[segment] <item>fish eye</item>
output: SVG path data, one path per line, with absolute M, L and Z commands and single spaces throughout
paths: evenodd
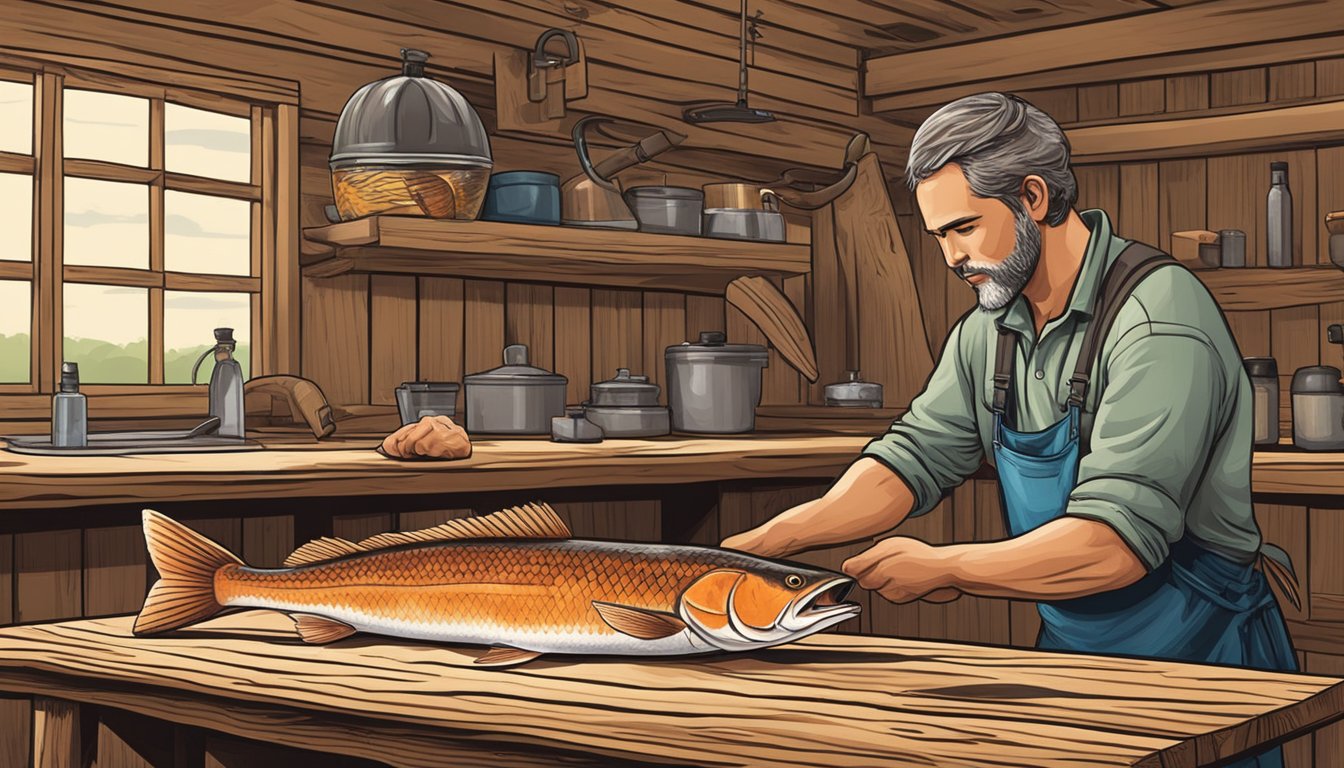
M 790 574 L 785 577 L 785 584 L 792 588 L 796 588 L 801 587 L 804 583 L 803 577 L 797 574 Z

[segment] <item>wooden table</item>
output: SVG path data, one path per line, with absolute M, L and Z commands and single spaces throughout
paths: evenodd
M 505 670 L 472 666 L 477 649 L 403 642 L 362 635 L 331 646 L 307 646 L 295 639 L 289 619 L 271 612 L 249 611 L 213 620 L 178 634 L 146 639 L 129 636 L 129 616 L 0 629 L 0 689 L 36 696 L 34 752 L 39 768 L 66 764 L 81 750 L 80 706 L 108 707 L 267 742 L 385 761 L 396 766 L 704 765 L 709 766 L 1135 766 L 1179 768 L 1210 765 L 1320 727 L 1344 716 L 1344 682 L 1334 678 L 829 633 L 761 652 L 645 661 L 556 657 Z
M 228 499 L 358 496 L 460 493 L 605 485 L 662 485 L 786 478 L 834 479 L 855 460 L 869 436 L 752 435 L 736 437 L 673 437 L 638 440 L 609 440 L 596 444 L 563 444 L 544 439 L 476 440 L 471 458 L 452 461 L 404 461 L 385 458 L 374 451 L 378 438 L 324 440 L 271 438 L 266 450 L 234 453 L 74 457 L 37 456 L 0 452 L 0 510 Z M 1254 454 L 1252 484 L 1256 493 L 1344 496 L 1344 454 L 1273 451 Z

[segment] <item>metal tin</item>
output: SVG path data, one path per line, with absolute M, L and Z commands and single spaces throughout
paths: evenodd
M 401 49 L 403 73 L 364 85 L 353 94 L 341 111 L 334 134 L 330 166 L 333 171 L 356 167 L 426 165 L 468 168 L 490 168 L 493 164 L 488 135 L 478 113 L 461 93 L 444 83 L 424 76 L 428 54 L 414 49 Z
M 556 174 L 537 171 L 511 171 L 493 174 L 488 183 L 481 219 L 486 220 L 522 223 L 557 225 L 561 222 L 561 208 L 559 178 Z
M 848 371 L 848 381 L 827 385 L 824 390 L 826 406 L 879 408 L 883 406 L 883 388 L 881 384 L 860 380 L 858 371 Z
M 1224 229 L 1219 232 L 1220 263 L 1222 267 L 1246 267 L 1246 237 L 1244 231 L 1233 229 Z
M 701 235 L 704 193 L 697 189 L 665 186 L 638 186 L 627 189 L 624 193 L 624 198 L 637 219 L 640 231 L 675 234 Z
M 1298 369 L 1293 376 L 1292 389 L 1293 441 L 1295 446 L 1307 450 L 1344 450 L 1344 385 L 1340 385 L 1341 370 L 1332 366 L 1309 366 Z
M 1254 427 L 1253 443 L 1257 445 L 1276 445 L 1280 439 L 1279 418 L 1279 384 L 1276 360 L 1271 357 L 1248 357 L 1243 360 L 1244 366 L 1253 388 L 1254 415 L 1253 419 Z
M 504 349 L 504 366 L 464 377 L 468 431 L 507 434 L 551 434 L 551 418 L 564 415 L 567 377 L 529 365 L 526 345 L 511 345 Z
M 585 415 L 588 420 L 602 429 L 605 436 L 609 438 L 625 438 L 650 437 L 670 434 L 670 414 L 668 408 L 659 406 L 615 406 L 607 407 L 588 405 L 585 409 Z
M 590 405 L 602 407 L 619 406 L 658 406 L 661 389 L 658 385 L 648 383 L 648 377 L 644 375 L 632 375 L 628 368 L 618 368 L 615 378 L 590 385 Z
M 704 235 L 716 238 L 781 242 L 785 240 L 785 223 L 782 213 L 763 210 L 719 209 L 705 209 L 704 214 Z
M 762 369 L 768 366 L 767 347 L 751 344 L 729 344 L 723 331 L 701 332 L 698 344 L 688 342 L 665 349 L 671 429 L 682 432 L 725 434 L 748 432 L 754 428 L 755 409 L 760 401 Z
M 403 425 L 415 422 L 427 415 L 441 415 L 451 417 L 456 416 L 456 403 L 461 386 L 455 382 L 423 382 L 404 382 L 396 388 L 395 393 L 399 414 Z

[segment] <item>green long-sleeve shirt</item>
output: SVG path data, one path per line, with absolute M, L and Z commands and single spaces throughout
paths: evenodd
M 1253 396 L 1238 350 L 1218 305 L 1193 273 L 1168 266 L 1148 275 L 1125 303 L 1101 346 L 1080 428 L 1091 434 L 1090 452 L 1082 458 L 1065 514 L 1109 523 L 1151 570 L 1161 563 L 1185 531 L 1205 546 L 1241 562 L 1251 561 L 1261 542 L 1250 499 L 1253 416 Z M 972 310 L 952 328 L 935 371 L 906 414 L 862 451 L 898 473 L 915 492 L 915 515 L 926 513 L 988 458 L 993 464 L 991 408 L 997 323 L 1018 333 L 1014 391 L 1018 431 L 1039 431 L 1064 418 L 1068 384 L 1105 270 L 1129 242 L 1114 235 L 1107 215 L 1099 209 L 1080 212 L 1091 233 L 1082 267 L 1065 313 L 1046 324 L 1038 340 L 1027 303 L 1021 295 L 1000 311 Z

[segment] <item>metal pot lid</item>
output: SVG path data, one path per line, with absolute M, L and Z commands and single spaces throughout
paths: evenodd
M 628 368 L 619 368 L 613 379 L 595 383 L 590 386 L 590 402 L 596 406 L 657 406 L 661 389 L 658 385 L 649 383 L 647 375 L 632 375 Z
M 1344 385 L 1340 384 L 1341 370 L 1333 366 L 1308 366 L 1297 369 L 1292 380 L 1291 390 L 1292 394 L 1344 394 Z
M 1275 358 L 1271 357 L 1245 357 L 1242 362 L 1249 377 L 1277 377 L 1277 364 Z
M 504 349 L 503 355 L 504 365 L 493 369 L 464 376 L 464 382 L 469 385 L 515 385 L 533 386 L 567 384 L 567 377 L 528 364 L 527 345 L 510 345 Z
M 488 135 L 477 112 L 460 92 L 444 83 L 425 76 L 424 69 L 428 54 L 418 50 L 402 49 L 402 74 L 364 85 L 353 94 L 342 109 L 334 134 L 330 166 L 333 171 L 358 166 L 429 164 L 467 168 L 491 168 L 492 158 Z
M 848 371 L 848 381 L 829 384 L 824 389 L 824 395 L 828 403 L 865 405 L 873 403 L 883 403 L 883 386 L 878 383 L 863 381 L 859 376 L 859 371 Z
M 626 189 L 624 195 L 628 198 L 682 200 L 703 200 L 704 195 L 701 190 L 692 188 L 670 186 L 654 185 L 652 186 L 637 186 Z
M 698 342 L 686 342 L 666 348 L 665 353 L 667 357 L 705 354 L 728 357 L 740 356 L 753 358 L 768 359 L 766 346 L 751 344 L 731 344 L 727 342 L 725 333 L 721 331 L 701 331 Z
M 455 382 L 433 382 L 411 381 L 409 382 L 404 382 L 397 388 L 415 392 L 455 392 L 460 389 L 460 385 Z

